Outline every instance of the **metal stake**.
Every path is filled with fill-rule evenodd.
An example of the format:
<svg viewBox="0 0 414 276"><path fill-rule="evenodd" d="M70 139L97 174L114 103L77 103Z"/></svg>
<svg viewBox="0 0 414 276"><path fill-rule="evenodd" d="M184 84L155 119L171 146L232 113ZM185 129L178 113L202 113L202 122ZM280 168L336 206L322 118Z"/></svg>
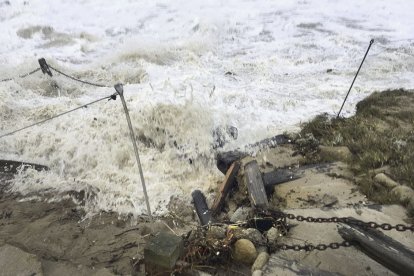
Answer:
<svg viewBox="0 0 414 276"><path fill-rule="evenodd" d="M121 99L126 117L128 124L130 133L130 137L134 148L136 159L139 170L141 181L142 186L146 202L147 208L147 212L152 220L152 216L147 192L141 164L139 156L138 147L135 139L135 135L133 129L130 117L126 103L123 94L123 85L121 84L116 84L114 87Z"/></svg>
<svg viewBox="0 0 414 276"><path fill-rule="evenodd" d="M339 111L337 115L337 118L339 118L341 112L347 99L350 92L357 77L362 66L369 51L371 47L375 40L371 39L370 43L366 52L360 65L356 74L354 78L347 94Z"/></svg>

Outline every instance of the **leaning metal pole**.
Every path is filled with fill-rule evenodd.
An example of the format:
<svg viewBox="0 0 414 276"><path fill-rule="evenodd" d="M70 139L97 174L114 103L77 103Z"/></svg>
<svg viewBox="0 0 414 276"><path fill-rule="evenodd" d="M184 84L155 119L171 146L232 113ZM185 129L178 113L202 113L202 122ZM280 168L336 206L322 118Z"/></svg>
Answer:
<svg viewBox="0 0 414 276"><path fill-rule="evenodd" d="M126 102L123 95L123 85L121 84L116 84L114 87L116 91L119 95L121 99L126 117L128 124L130 133L130 137L134 148L136 159L139 170L141 181L142 186L146 202L148 215L149 215L152 220L152 216L150 207L149 200L146 188L143 172L139 156L138 147L135 138L135 136L132 125Z"/></svg>
<svg viewBox="0 0 414 276"><path fill-rule="evenodd" d="M369 51L371 47L375 40L371 39L368 47L362 61L360 65L352 82L347 94L337 115L337 118L339 118L341 112L347 99L355 81L365 60Z"/></svg>

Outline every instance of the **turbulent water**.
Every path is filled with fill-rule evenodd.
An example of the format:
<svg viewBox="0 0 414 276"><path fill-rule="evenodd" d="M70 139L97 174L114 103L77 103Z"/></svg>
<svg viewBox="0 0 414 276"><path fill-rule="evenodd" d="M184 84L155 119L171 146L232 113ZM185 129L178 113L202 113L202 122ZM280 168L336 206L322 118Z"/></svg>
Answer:
<svg viewBox="0 0 414 276"><path fill-rule="evenodd" d="M412 13L414 1L363 1L359 0L337 1L233 1L229 0L195 1L103 1L99 0L13 1L0 0L0 80L22 74L38 67L37 59L44 57L52 65L79 78L109 85L122 82L138 141L149 196L154 212L163 212L172 194L189 199L190 192L197 187L207 192L222 177L214 165L214 155L217 150L213 133L218 128L232 126L238 129L237 141L229 137L225 149L236 148L298 127L300 123L323 111L334 115L339 108L371 39L375 41L344 109L344 116L354 113L356 102L376 90L391 88L414 88L414 20ZM46 123L0 139L0 158L39 163L51 167L49 172L23 171L16 178L11 189L26 194L39 191L60 194L66 191L87 189L96 194L95 200L87 206L89 211L110 210L140 214L146 210L134 155L120 99L113 101L104 101ZM113 88L96 88L74 82L57 74L51 78L38 72L29 77L0 83L0 135L115 92Z"/></svg>

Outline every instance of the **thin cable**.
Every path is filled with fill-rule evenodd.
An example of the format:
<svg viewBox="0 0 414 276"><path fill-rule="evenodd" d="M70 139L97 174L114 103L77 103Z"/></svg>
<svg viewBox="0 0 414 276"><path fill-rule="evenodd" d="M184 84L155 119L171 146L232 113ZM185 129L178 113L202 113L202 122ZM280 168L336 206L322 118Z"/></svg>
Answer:
<svg viewBox="0 0 414 276"><path fill-rule="evenodd" d="M49 67L50 68L56 72L64 76L73 80L81 83L86 84L93 86L98 87L112 88L112 86L109 86L101 84L94 83L87 81L82 80L69 75L55 68L50 65L48 65Z"/></svg>
<svg viewBox="0 0 414 276"><path fill-rule="evenodd" d="M1 134L0 139L7 136L12 135L16 133L35 126L38 125L42 124L46 122L56 118L67 114L96 103L106 99L115 99L115 97L113 97L117 94L112 94L112 95L101 98L91 102L78 107L59 114L41 121L37 122L32 124L16 130L2 135Z"/></svg>
<svg viewBox="0 0 414 276"><path fill-rule="evenodd" d="M41 70L41 68L37 68L37 69L31 71L25 74L20 75L16 77L8 78L0 80L0 82L3 82L10 81L18 77L19 78L24 78L33 74Z"/></svg>

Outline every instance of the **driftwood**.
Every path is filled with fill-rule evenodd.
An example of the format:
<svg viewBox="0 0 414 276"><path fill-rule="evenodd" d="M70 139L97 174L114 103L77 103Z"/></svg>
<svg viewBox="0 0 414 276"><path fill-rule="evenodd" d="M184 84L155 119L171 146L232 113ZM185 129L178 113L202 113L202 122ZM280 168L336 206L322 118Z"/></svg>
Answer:
<svg viewBox="0 0 414 276"><path fill-rule="evenodd" d="M237 149L237 150L226 152L218 152L216 157L217 161L217 168L225 175L232 163L245 157L249 155L248 153ZM287 136L283 135L276 135L276 136L269 138L263 140L246 146L246 148L273 148L277 146L291 143L291 140Z"/></svg>
<svg viewBox="0 0 414 276"><path fill-rule="evenodd" d="M262 178L264 183L265 189L267 194L271 194L275 185L295 180L301 178L300 173L294 172L292 170L288 169L277 169L270 172L264 173L262 174Z"/></svg>
<svg viewBox="0 0 414 276"><path fill-rule="evenodd" d="M394 240L375 229L366 229L351 223L349 224L341 224L338 230L339 234L347 241L356 242L361 250L367 255L392 271L400 275L414 275L414 252L402 244Z"/></svg>
<svg viewBox="0 0 414 276"><path fill-rule="evenodd" d="M199 190L194 190L192 193L193 202L196 210L197 215L198 215L201 225L205 225L209 223L211 218L211 213L206 202L206 200L204 194Z"/></svg>
<svg viewBox="0 0 414 276"><path fill-rule="evenodd" d="M258 163L254 160L246 164L244 168L244 175L243 179L244 183L247 187L250 201L253 207L267 208L269 204L268 201L267 196L262 178L262 175L259 169Z"/></svg>
<svg viewBox="0 0 414 276"><path fill-rule="evenodd" d="M219 193L216 197L212 207L211 209L212 213L213 216L218 214L220 211L229 192L234 186L236 182L236 177L238 172L240 168L240 163L238 162L234 162L227 171L226 176L220 188Z"/></svg>

